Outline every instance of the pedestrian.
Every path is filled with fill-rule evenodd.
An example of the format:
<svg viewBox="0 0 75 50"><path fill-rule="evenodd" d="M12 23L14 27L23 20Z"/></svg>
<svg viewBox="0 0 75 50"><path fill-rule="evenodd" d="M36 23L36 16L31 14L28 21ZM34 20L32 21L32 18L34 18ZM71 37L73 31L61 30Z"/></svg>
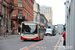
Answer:
<svg viewBox="0 0 75 50"><path fill-rule="evenodd" d="M8 29L6 29L6 38L8 35Z"/></svg>
<svg viewBox="0 0 75 50"><path fill-rule="evenodd" d="M62 35L62 36L64 40L63 39L63 44L66 48L66 28L63 30L65 30L63 34Z"/></svg>
<svg viewBox="0 0 75 50"><path fill-rule="evenodd" d="M54 36L54 28L52 31L52 35Z"/></svg>
<svg viewBox="0 0 75 50"><path fill-rule="evenodd" d="M21 29L19 24L18 28L18 32L20 36L20 31Z"/></svg>
<svg viewBox="0 0 75 50"><path fill-rule="evenodd" d="M12 33L12 30L10 28L9 32L11 36Z"/></svg>

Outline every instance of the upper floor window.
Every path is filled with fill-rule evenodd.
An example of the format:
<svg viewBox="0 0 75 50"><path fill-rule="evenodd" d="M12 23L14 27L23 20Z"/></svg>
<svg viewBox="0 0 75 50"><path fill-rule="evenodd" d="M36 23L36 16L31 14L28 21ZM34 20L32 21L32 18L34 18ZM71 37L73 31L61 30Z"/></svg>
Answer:
<svg viewBox="0 0 75 50"><path fill-rule="evenodd" d="M49 13L49 7L48 9L48 15Z"/></svg>
<svg viewBox="0 0 75 50"><path fill-rule="evenodd" d="M47 7L46 9L46 15L47 13Z"/></svg>
<svg viewBox="0 0 75 50"><path fill-rule="evenodd" d="M6 6L3 6L2 8L2 12L4 15L5 7Z"/></svg>
<svg viewBox="0 0 75 50"><path fill-rule="evenodd" d="M42 14L44 14L44 11L42 9Z"/></svg>
<svg viewBox="0 0 75 50"><path fill-rule="evenodd" d="M45 10L43 10L43 14L45 14Z"/></svg>
<svg viewBox="0 0 75 50"><path fill-rule="evenodd" d="M41 7L40 9L46 9L42 7Z"/></svg>
<svg viewBox="0 0 75 50"><path fill-rule="evenodd" d="M49 14L49 18L51 19L51 14Z"/></svg>
<svg viewBox="0 0 75 50"><path fill-rule="evenodd" d="M18 19L22 19L22 11L19 10L18 13Z"/></svg>
<svg viewBox="0 0 75 50"><path fill-rule="evenodd" d="M44 9L44 13L45 15L45 11Z"/></svg>
<svg viewBox="0 0 75 50"><path fill-rule="evenodd" d="M18 0L18 7L22 7L22 0Z"/></svg>
<svg viewBox="0 0 75 50"><path fill-rule="evenodd" d="M41 12L42 14L42 9Z"/></svg>

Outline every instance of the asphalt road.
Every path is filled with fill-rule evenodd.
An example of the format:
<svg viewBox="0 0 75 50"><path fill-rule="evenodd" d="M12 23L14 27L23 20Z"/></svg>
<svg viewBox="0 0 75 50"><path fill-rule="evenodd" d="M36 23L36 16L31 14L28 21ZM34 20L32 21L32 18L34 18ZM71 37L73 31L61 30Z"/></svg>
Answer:
<svg viewBox="0 0 75 50"><path fill-rule="evenodd" d="M20 40L20 37L17 37L8 39L0 40L0 50L27 50L25 49L32 50L54 50L55 46L57 43L59 39L60 35L55 35L57 36L44 36L44 39L39 41L26 41Z"/></svg>

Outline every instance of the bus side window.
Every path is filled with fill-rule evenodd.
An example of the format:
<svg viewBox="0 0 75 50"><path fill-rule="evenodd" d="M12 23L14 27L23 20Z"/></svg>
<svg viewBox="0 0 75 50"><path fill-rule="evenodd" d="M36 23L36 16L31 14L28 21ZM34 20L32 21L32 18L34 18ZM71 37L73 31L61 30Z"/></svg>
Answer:
<svg viewBox="0 0 75 50"><path fill-rule="evenodd" d="M36 33L37 31L37 26L36 24L36 28L34 32L32 33Z"/></svg>

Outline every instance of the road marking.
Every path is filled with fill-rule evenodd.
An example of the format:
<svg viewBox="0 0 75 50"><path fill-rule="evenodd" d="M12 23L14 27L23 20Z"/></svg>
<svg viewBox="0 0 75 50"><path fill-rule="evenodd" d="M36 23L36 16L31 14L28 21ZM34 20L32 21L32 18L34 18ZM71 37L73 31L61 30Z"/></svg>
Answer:
<svg viewBox="0 0 75 50"><path fill-rule="evenodd" d="M43 48L42 46L41 48Z"/></svg>
<svg viewBox="0 0 75 50"><path fill-rule="evenodd" d="M34 48L40 48L38 46Z"/></svg>
<svg viewBox="0 0 75 50"><path fill-rule="evenodd" d="M21 49L28 47L26 46L24 47L19 50L23 50Z"/></svg>
<svg viewBox="0 0 75 50"><path fill-rule="evenodd" d="M39 48L39 50L40 50L40 49Z"/></svg>
<svg viewBox="0 0 75 50"><path fill-rule="evenodd" d="M58 49L57 48L56 46L58 46L62 37L63 36L61 36L58 41L56 45L53 47L55 47L54 50Z"/></svg>
<svg viewBox="0 0 75 50"><path fill-rule="evenodd" d="M45 46L45 48L46 48L46 47Z"/></svg>
<svg viewBox="0 0 75 50"><path fill-rule="evenodd" d="M27 50L32 47L33 47L38 44L50 38L50 37L47 38L41 41L35 43L27 47L24 47L20 50Z"/></svg>

